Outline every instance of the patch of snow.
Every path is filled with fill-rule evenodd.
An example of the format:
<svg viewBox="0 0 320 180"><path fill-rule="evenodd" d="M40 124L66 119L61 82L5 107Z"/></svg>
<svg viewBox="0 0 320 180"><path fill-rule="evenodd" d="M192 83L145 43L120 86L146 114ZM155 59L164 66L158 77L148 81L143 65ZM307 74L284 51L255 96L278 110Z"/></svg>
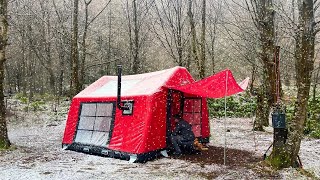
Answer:
<svg viewBox="0 0 320 180"><path fill-rule="evenodd" d="M215 164L209 165L202 165L182 160L170 158L162 158L144 163L131 163L127 161L116 159L63 150L61 144L69 102L64 102L63 106L59 107L58 112L62 111L65 113L53 113L48 107L46 111L38 112L24 112L20 109L15 111L16 115L10 118L8 129L9 136L11 141L17 148L10 151L0 151L0 170L1 174L0 179L24 179L28 180L41 179L65 179L65 180L88 179L184 179L260 179L259 174L247 167L239 168L230 168L226 159L227 166L223 166ZM267 132L252 132L253 119L228 118L226 121L226 128L231 131L226 133L226 147L231 148L249 151L254 153L262 159L265 152L272 142L273 138L272 128L267 128ZM305 169L315 173L316 177L320 177L320 140L310 139L306 139L302 141L300 156ZM224 119L210 119L211 131L210 145L224 147ZM306 178L293 168L289 168L279 172L282 179Z"/></svg>

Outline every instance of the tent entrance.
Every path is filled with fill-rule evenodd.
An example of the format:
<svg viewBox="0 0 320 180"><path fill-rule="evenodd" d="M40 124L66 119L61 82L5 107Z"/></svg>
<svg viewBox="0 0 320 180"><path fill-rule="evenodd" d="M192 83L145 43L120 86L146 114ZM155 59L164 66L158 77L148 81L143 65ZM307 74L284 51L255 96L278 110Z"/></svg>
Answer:
<svg viewBox="0 0 320 180"><path fill-rule="evenodd" d="M201 137L201 126L202 126L201 122L202 118L202 98L190 97L184 97L183 106L183 119L184 119L192 125L192 129L196 137Z"/></svg>
<svg viewBox="0 0 320 180"><path fill-rule="evenodd" d="M112 135L112 131L114 123L115 115L115 102L101 102L93 103L81 103L80 109L80 113L77 128L77 130L74 142L82 144L90 145L99 146L105 147L109 142Z"/></svg>
<svg viewBox="0 0 320 180"><path fill-rule="evenodd" d="M179 114L183 115L183 119L190 123L192 125L192 129L196 137L200 137L202 136L201 131L202 133L202 98L200 97L186 97L183 92L174 90L169 90L168 92L167 107L167 138L168 138L175 127L175 122L173 116L173 115L178 114Z"/></svg>

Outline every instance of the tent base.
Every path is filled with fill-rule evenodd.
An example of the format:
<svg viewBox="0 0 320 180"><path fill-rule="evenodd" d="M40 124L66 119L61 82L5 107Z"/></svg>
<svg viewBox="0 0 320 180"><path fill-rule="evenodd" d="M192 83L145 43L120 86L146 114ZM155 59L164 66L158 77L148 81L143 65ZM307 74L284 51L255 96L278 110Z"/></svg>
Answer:
<svg viewBox="0 0 320 180"><path fill-rule="evenodd" d="M122 160L132 161L132 157L131 159L129 158L133 156L137 158L134 162L144 163L151 160L155 159L161 156L161 153L160 153L163 149L156 150L151 152L139 154L135 154L118 151L113 150L103 147L96 146L90 145L86 145L77 143L73 143L71 144L62 144L63 149L67 150L71 150L88 154L97 155L105 157L117 158Z"/></svg>

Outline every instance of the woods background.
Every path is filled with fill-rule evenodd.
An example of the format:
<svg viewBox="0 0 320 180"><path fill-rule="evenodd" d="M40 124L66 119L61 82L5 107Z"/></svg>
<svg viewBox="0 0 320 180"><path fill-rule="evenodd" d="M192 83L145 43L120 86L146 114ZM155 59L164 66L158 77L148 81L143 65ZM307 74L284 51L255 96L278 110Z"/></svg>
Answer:
<svg viewBox="0 0 320 180"><path fill-rule="evenodd" d="M9 147L10 143L7 136L4 99L4 94L9 96L15 93L22 94L26 101L32 102L35 94L49 94L55 97L66 96L72 97L87 85L104 75L115 75L116 65L121 63L124 67L124 74L134 74L160 70L178 65L186 67L196 79L200 79L226 68L231 69L240 80L249 75L251 79L250 92L257 95L254 130L263 130L263 126L268 126L270 109L280 105L279 98L284 103L293 104L293 112L288 121L288 138L281 147L274 148L269 160L273 167L280 168L295 166L307 122L315 121L315 133L320 134L320 112L309 115L310 107L319 107L320 101L316 101L320 70L319 51L319 40L317 35L320 30L319 5L318 0L288 0L284 1L262 0L233 0L221 1L191 0L123 0L119 1L105 0L0 0L0 91L0 107L1 111L0 122L0 147ZM294 88L293 94L279 93L285 86ZM279 73L278 68L277 55L280 60ZM312 102L308 103L311 95Z"/></svg>
<svg viewBox="0 0 320 180"><path fill-rule="evenodd" d="M252 77L253 84L258 86L262 83L263 64L260 58L261 46L259 32L255 23L252 1L212 1L198 0L194 1L174 0L129 0L114 1L104 0L78 0L77 20L75 21L74 2L65 0L11 0L8 5L9 37L5 67L5 92L22 92L31 99L34 93L49 93L59 95L69 95L72 84L72 77L76 67L80 89L91 83L103 75L115 75L116 64L122 64L124 68L124 74L140 73L160 70L178 65L187 67L196 78L210 75L225 68L231 69L239 79L248 76ZM295 37L298 21L298 7L295 1L273 1L274 25L275 44L280 46L281 77L285 85L293 85L295 74L294 62ZM314 86L319 83L319 61L316 60L312 81ZM318 43L316 38L315 60L317 59L318 51ZM71 53L73 42L76 42L75 54ZM78 35L73 35L76 26Z"/></svg>

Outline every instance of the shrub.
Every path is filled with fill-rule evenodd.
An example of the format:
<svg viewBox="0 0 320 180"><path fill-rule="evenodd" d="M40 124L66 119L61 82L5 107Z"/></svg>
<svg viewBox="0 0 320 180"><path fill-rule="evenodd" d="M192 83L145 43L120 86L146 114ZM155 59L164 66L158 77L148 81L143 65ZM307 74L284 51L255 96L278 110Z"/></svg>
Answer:
<svg viewBox="0 0 320 180"><path fill-rule="evenodd" d="M227 97L226 102L226 113L228 117L252 117L255 111L256 107L256 102L255 98L246 94L244 95L239 95L235 96ZM225 115L225 101L224 97L219 99L208 99L208 103L209 113L210 117L224 117Z"/></svg>
<svg viewBox="0 0 320 180"><path fill-rule="evenodd" d="M21 93L19 93L15 95L15 98L19 100L22 104L27 104L28 102L28 98Z"/></svg>
<svg viewBox="0 0 320 180"><path fill-rule="evenodd" d="M34 101L29 105L32 107L33 111L42 110L41 105L42 105L46 104L42 101Z"/></svg>
<svg viewBox="0 0 320 180"><path fill-rule="evenodd" d="M242 94L235 96L227 97L226 108L227 117L252 117L255 113L256 108L257 106L256 102L256 98L251 96L247 94ZM309 100L307 109L308 113L307 121L306 121L304 130L304 134L316 138L320 138L320 96L313 100ZM224 97L220 99L208 99L208 105L209 113L210 117L224 117L225 115L224 108L225 110L225 104ZM286 121L289 122L293 120L294 114L294 100L286 102Z"/></svg>
<svg viewBox="0 0 320 180"><path fill-rule="evenodd" d="M312 137L316 138L320 138L320 97L317 97L314 101L310 99L309 99L308 103L307 112L307 119L305 123L304 131L303 131L305 135L309 135ZM293 121L292 120L294 116L294 102L291 102L286 105L286 118L287 122Z"/></svg>

